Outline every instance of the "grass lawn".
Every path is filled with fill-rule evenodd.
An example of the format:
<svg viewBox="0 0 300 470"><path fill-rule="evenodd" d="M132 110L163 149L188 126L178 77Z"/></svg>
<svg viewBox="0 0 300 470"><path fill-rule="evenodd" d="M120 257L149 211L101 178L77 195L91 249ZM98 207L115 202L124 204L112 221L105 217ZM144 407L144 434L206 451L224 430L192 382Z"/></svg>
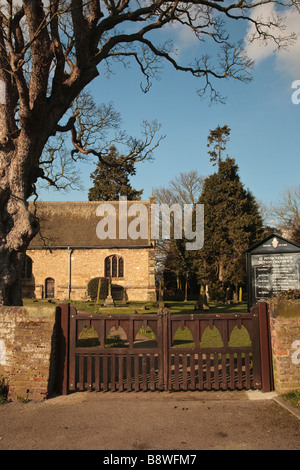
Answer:
<svg viewBox="0 0 300 470"><path fill-rule="evenodd" d="M115 308L109 309L103 307L103 303L97 306L95 301L87 302L75 301L71 301L71 304L75 306L79 311L86 311L95 314L132 314L136 313L141 314L155 314L158 312L158 308L155 302L127 302L125 305L121 302L115 302ZM170 310L172 314L212 313L247 313L247 303L245 302L230 305L210 303L209 306L209 310L205 310L202 312L194 311L194 307L197 301L178 302L174 302L166 302L166 305ZM29 305L33 305L46 304L47 300L36 301L31 299L23 299L24 306ZM63 303L64 301L51 300L50 303L57 304Z"/></svg>

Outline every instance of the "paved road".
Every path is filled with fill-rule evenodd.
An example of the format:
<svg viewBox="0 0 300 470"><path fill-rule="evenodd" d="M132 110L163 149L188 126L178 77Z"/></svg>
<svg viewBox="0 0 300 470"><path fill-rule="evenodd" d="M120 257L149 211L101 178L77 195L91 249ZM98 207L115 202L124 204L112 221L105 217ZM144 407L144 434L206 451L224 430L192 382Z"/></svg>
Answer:
<svg viewBox="0 0 300 470"><path fill-rule="evenodd" d="M174 450L178 451L195 450L279 449L300 450L300 419L277 403L270 395L259 392L236 392L227 392L127 393L112 393L82 392L67 396L56 397L41 403L11 403L0 407L0 450L109 450L128 450L135 451Z"/></svg>

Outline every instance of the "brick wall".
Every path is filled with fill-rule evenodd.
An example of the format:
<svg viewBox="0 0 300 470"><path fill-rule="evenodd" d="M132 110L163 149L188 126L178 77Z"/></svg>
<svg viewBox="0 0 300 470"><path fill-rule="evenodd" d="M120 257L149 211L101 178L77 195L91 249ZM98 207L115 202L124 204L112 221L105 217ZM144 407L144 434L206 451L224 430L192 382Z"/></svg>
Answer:
<svg viewBox="0 0 300 470"><path fill-rule="evenodd" d="M54 346L54 332L56 313L56 308L52 306L48 305L44 307L0 307L0 376L4 377L9 386L9 398L14 401L18 399L43 400L53 389L55 381L54 358L55 347Z"/></svg>
<svg viewBox="0 0 300 470"><path fill-rule="evenodd" d="M270 313L271 338L272 348L273 367L274 377L274 386L276 391L281 394L300 388L300 302L293 302L289 301L271 305L269 309Z"/></svg>

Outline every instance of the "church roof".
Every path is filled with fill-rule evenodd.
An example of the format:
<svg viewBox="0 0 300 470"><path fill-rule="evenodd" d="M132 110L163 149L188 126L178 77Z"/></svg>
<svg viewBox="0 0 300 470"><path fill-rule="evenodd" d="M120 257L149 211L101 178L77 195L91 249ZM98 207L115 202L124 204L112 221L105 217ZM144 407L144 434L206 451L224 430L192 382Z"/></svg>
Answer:
<svg viewBox="0 0 300 470"><path fill-rule="evenodd" d="M40 231L29 245L29 249L54 248L111 248L151 246L150 231L150 222L148 225L147 237L134 239L128 237L124 239L119 237L119 201L107 202L98 201L68 202L30 202L29 207L31 212L36 214L39 220L40 226ZM104 239L97 236L96 227L103 218L96 213L98 207L104 204L110 204L114 207L116 215L116 238L112 239L108 238ZM140 204L146 206L150 217L150 201L127 201L127 210L133 204ZM139 214L139 213L132 217L127 217L127 227Z"/></svg>

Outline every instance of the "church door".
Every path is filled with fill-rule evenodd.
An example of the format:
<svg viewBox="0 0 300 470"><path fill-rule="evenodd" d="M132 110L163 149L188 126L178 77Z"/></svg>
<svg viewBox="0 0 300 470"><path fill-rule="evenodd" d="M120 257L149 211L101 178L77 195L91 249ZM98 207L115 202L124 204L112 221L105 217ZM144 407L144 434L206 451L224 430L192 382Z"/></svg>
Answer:
<svg viewBox="0 0 300 470"><path fill-rule="evenodd" d="M53 278L47 278L45 282L45 297L48 298L54 298L54 284L55 282Z"/></svg>

